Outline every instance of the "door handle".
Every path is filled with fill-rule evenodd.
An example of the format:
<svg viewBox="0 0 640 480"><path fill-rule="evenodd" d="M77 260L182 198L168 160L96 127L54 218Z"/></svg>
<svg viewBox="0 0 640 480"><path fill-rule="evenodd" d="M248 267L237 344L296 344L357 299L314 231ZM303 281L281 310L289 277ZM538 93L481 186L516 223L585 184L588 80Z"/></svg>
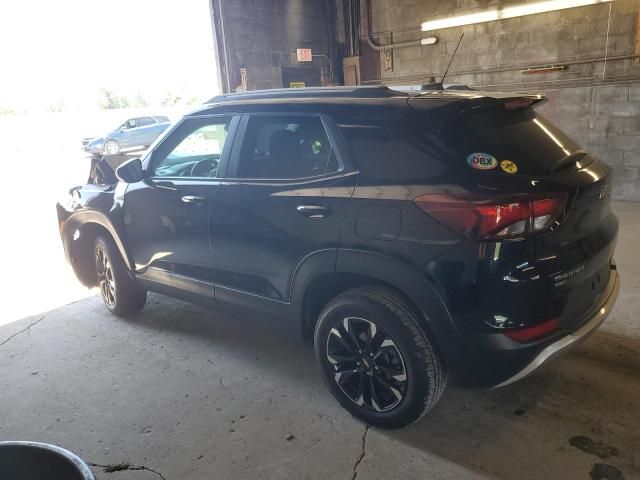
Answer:
<svg viewBox="0 0 640 480"><path fill-rule="evenodd" d="M158 188L170 191L176 191L178 190L174 183L170 181L162 180L160 181L151 181L151 185L157 188Z"/></svg>
<svg viewBox="0 0 640 480"><path fill-rule="evenodd" d="M325 206L321 205L300 205L295 209L301 214L306 216L310 218L324 218L329 212L329 208Z"/></svg>
<svg viewBox="0 0 640 480"><path fill-rule="evenodd" d="M204 197L192 195L186 195L182 197L181 198L182 202L187 203L197 203L202 202L206 199Z"/></svg>

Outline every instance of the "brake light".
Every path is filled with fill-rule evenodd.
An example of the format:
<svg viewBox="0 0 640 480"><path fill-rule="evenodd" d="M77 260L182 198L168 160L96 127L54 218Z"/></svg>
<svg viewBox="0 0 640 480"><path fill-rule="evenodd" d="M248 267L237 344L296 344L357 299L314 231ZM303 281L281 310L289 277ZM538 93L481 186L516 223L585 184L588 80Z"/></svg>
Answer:
<svg viewBox="0 0 640 480"><path fill-rule="evenodd" d="M517 238L549 229L564 211L567 199L567 194L490 196L443 194L426 194L413 199L416 206L450 229L473 240L495 240Z"/></svg>
<svg viewBox="0 0 640 480"><path fill-rule="evenodd" d="M526 342L534 340L547 335L560 328L560 324L558 319L553 319L532 327L506 332L505 335L511 339L518 342Z"/></svg>

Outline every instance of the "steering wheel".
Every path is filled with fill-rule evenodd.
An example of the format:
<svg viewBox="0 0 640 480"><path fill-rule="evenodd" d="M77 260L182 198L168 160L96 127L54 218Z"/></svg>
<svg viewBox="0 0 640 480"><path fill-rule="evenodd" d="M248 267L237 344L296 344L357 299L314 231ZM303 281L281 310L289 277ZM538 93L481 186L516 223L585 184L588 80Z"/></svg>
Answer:
<svg viewBox="0 0 640 480"><path fill-rule="evenodd" d="M195 162L192 167L190 173L190 177L212 177L211 173L217 166L217 162L211 159L206 159Z"/></svg>

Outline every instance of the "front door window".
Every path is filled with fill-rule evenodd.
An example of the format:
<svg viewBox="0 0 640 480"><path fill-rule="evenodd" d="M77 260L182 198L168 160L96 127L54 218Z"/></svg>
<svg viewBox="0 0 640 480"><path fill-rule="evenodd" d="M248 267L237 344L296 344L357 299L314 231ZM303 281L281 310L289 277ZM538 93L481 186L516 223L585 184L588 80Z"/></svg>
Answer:
<svg viewBox="0 0 640 480"><path fill-rule="evenodd" d="M227 138L231 117L217 117L204 121L200 119L194 120L195 125L184 124L182 135L178 135L170 149L164 148L165 153L158 151L152 163L152 176L159 177L213 178L217 176L221 156Z"/></svg>

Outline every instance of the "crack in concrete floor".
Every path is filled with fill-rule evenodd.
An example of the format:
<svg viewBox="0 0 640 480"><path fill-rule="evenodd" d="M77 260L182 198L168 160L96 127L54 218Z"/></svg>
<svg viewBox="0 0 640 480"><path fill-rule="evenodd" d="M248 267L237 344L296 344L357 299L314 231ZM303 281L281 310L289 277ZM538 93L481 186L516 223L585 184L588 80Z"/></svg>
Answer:
<svg viewBox="0 0 640 480"><path fill-rule="evenodd" d="M32 327L36 325L45 319L46 315L43 315L37 320L31 323L26 327L13 334L0 343L0 347L8 343L9 341L25 332L29 331Z"/></svg>
<svg viewBox="0 0 640 480"><path fill-rule="evenodd" d="M361 452L359 456L354 465L353 470L352 480L356 480L358 473L358 468L361 463L366 455L366 449L367 435L371 425L366 424L362 437L362 447Z"/></svg>
<svg viewBox="0 0 640 480"><path fill-rule="evenodd" d="M105 473L113 473L123 471L147 471L153 473L163 480L167 479L159 472L155 470L145 466L140 466L132 465L128 463L110 464L105 465L88 462L87 463L92 467L102 468Z"/></svg>

